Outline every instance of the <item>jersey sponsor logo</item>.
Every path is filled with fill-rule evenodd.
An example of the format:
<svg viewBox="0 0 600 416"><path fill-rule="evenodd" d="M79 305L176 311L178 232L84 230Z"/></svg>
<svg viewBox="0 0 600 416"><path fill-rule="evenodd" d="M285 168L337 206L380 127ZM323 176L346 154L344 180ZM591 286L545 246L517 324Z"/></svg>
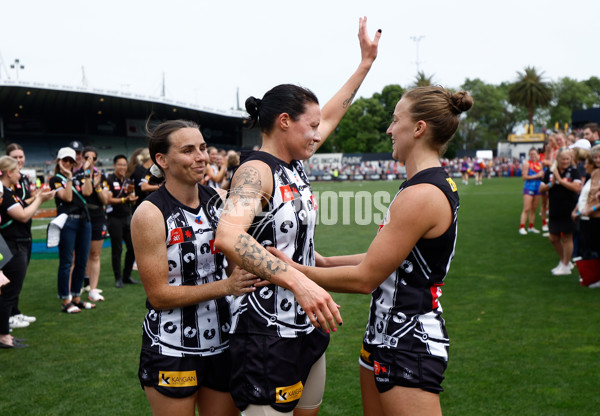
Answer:
<svg viewBox="0 0 600 416"><path fill-rule="evenodd" d="M201 218L201 215L197 215L199 216L195 217L195 223L200 224L198 225L203 224L203 222Z"/></svg>
<svg viewBox="0 0 600 416"><path fill-rule="evenodd" d="M446 178L446 179L449 184L452 191L452 192L456 192L457 191L457 187L455 182L450 178Z"/></svg>
<svg viewBox="0 0 600 416"><path fill-rule="evenodd" d="M64 185L60 182L56 182L55 184L54 182L55 189L58 189L62 187Z"/></svg>
<svg viewBox="0 0 600 416"><path fill-rule="evenodd" d="M276 403L286 403L294 401L299 400L303 392L303 385L301 381L293 385L284 387L276 387Z"/></svg>
<svg viewBox="0 0 600 416"><path fill-rule="evenodd" d="M195 235L191 227L182 227L171 230L170 237L168 245L172 245L195 240Z"/></svg>
<svg viewBox="0 0 600 416"><path fill-rule="evenodd" d="M381 363L375 360L374 363L374 374L378 376L381 375L387 375L389 372L388 366L386 364L382 363Z"/></svg>
<svg viewBox="0 0 600 416"><path fill-rule="evenodd" d="M121 186L119 182L113 182L113 186L114 190L120 190L121 188Z"/></svg>
<svg viewBox="0 0 600 416"><path fill-rule="evenodd" d="M288 202L301 197L300 192L296 184L288 184L290 185L281 186L279 189L282 197L283 203Z"/></svg>
<svg viewBox="0 0 600 416"><path fill-rule="evenodd" d="M443 286L443 284L437 284L435 285L430 287L430 291L432 296L432 308L435 309L439 308L439 297L442 296L442 290L441 286Z"/></svg>
<svg viewBox="0 0 600 416"><path fill-rule="evenodd" d="M168 371L159 371L159 386L171 387L176 388L198 386L196 371L192 370L193 371L182 371L178 372Z"/></svg>

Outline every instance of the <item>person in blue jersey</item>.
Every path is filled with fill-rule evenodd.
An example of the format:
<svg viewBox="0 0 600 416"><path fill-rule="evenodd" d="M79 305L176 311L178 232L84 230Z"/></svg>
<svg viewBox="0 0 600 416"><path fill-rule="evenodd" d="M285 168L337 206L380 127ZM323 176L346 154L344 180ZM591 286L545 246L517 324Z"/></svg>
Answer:
<svg viewBox="0 0 600 416"><path fill-rule="evenodd" d="M465 92L450 93L439 86L417 87L405 93L396 106L387 133L392 138L393 158L405 164L407 177L392 202L374 240L365 254L325 258L318 261L325 267L308 267L298 264L274 249L269 249L328 291L371 294L370 314L359 360L364 415L442 415L438 393L442 391L441 383L447 365L449 343L439 298L455 249L459 200L456 185L441 165L439 158L457 128L460 114L472 106L474 100Z"/></svg>
<svg viewBox="0 0 600 416"><path fill-rule="evenodd" d="M535 216L540 200L540 190L539 190L544 173L543 167L540 161L539 152L534 148L529 149L529 160L522 163L522 176L524 181L523 196L523 209L520 218L520 224L519 233L526 236L527 232L536 234L540 231L534 228ZM528 229L525 228L528 219L529 225Z"/></svg>
<svg viewBox="0 0 600 416"><path fill-rule="evenodd" d="M226 205L217 230L216 247L250 272L268 281L269 285L236 299L231 335L232 372L231 391L236 404L247 416L273 414L315 415L319 411L325 384L325 350L329 341L329 327L333 330L342 322L338 306L327 292L298 272L270 254L264 247L272 245L284 251L296 261L309 265L315 265L314 236L317 214L317 205L302 162L311 156L335 128L348 109L357 91L376 58L381 31L372 40L368 35L365 18L359 21L359 38L362 58L358 68L321 111L316 95L304 88L288 84L275 86L260 99L249 97L245 104L253 126L259 126L262 134L262 148L244 156L232 180Z"/></svg>
<svg viewBox="0 0 600 416"><path fill-rule="evenodd" d="M204 176L208 161L206 143L196 123L182 120L162 122L150 132L149 144L150 156L158 168L156 175L164 176L165 183L145 199L136 210L131 221L131 234L141 280L147 295L147 312L143 325L143 334L138 375L154 415L194 415L197 407L199 415L233 416L239 414L228 390L230 361L228 348L232 298L255 290L261 280L237 267L227 279L226 272L228 264L223 254L214 248L214 234L226 193L198 184Z"/></svg>

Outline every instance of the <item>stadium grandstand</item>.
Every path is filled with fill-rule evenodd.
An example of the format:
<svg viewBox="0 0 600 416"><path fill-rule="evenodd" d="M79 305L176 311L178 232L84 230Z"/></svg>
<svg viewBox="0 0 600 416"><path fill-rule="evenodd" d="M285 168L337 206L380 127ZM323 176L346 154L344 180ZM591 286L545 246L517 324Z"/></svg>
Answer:
<svg viewBox="0 0 600 416"><path fill-rule="evenodd" d="M90 145L98 149L100 165L108 169L112 168L112 157L120 153L129 156L135 148L148 146L145 135L146 122L150 118L154 124L168 119L185 119L197 122L208 144L225 149L247 149L259 144L260 138L258 131L245 128L245 112L236 110L222 110L194 105L161 97L149 97L125 92L100 90L95 88L63 86L0 79L0 154L4 154L4 150L7 144L15 142L23 147L27 157L27 167L36 169L37 175L47 175L53 167L57 151L74 140L82 142L84 146Z"/></svg>

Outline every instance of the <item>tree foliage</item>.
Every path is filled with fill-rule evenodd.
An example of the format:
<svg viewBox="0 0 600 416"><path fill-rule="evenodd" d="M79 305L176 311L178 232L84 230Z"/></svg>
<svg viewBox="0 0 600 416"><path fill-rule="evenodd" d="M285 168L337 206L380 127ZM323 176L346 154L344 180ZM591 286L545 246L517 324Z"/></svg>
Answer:
<svg viewBox="0 0 600 416"><path fill-rule="evenodd" d="M459 88L469 92L475 101L473 107L462 116L458 131L449 146L448 154L454 154L457 150L496 149L498 141L503 141L521 125L527 121L532 124L535 120L538 126L544 127L558 122L560 126L571 122L571 111L600 106L600 78L594 77L584 81L579 81L566 77L550 83L543 80L542 73L531 67L526 67L515 83L487 84L479 78L467 79ZM360 98L354 102L328 141L321 147L320 152L362 153L367 152L389 152L391 148L389 138L386 134L395 106L406 90L402 86L395 84L384 87L381 93L375 93L371 98ZM420 71L415 79L417 85L430 85L433 78Z"/></svg>
<svg viewBox="0 0 600 416"><path fill-rule="evenodd" d="M534 109L547 107L551 103L552 97L552 90L550 84L543 80L543 72L538 73L535 67L526 67L523 72L517 72L518 78L516 82L509 86L509 102L514 105L525 107L528 111L528 121L531 126L533 123Z"/></svg>

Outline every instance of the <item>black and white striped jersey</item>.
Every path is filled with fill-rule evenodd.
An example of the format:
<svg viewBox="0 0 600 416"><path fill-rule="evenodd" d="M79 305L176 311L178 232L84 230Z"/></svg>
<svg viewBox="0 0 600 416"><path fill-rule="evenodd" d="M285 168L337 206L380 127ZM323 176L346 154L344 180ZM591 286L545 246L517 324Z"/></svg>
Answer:
<svg viewBox="0 0 600 416"><path fill-rule="evenodd" d="M447 360L449 341L442 314L442 307L439 301L444 283L455 249L457 230L457 216L459 205L459 198L456 185L442 167L423 170L402 184L395 198L407 187L423 183L428 183L434 185L443 191L449 201L453 214L453 222L446 232L437 238L419 240L403 263L376 289L372 293L369 318L363 342L382 348L389 348L434 355ZM383 228L389 221L389 207L386 216L379 229Z"/></svg>
<svg viewBox="0 0 600 416"><path fill-rule="evenodd" d="M219 195L210 187L198 185L201 206L195 209L183 205L170 194L164 185L146 198L163 213L166 232L167 260L169 265L168 284L174 286L194 286L221 280L226 278L225 268L226 262L224 255L215 249L214 244L216 226L222 209L222 201ZM202 302L196 305L170 310L156 310L147 299L146 305L148 310L144 322L143 348L150 348L163 355L179 357L188 356L206 356L220 353L228 347L229 332L231 325L231 311L232 295L223 298Z"/></svg>
<svg viewBox="0 0 600 416"><path fill-rule="evenodd" d="M258 151L251 152L245 161L260 160L269 166L273 174L273 191L267 205L256 218L247 232L264 246L274 246L298 263L314 266L314 235L317 217L317 204L301 161L293 161L289 164L267 153ZM291 291L275 285L269 285L249 294L236 298L231 332L261 334L290 338L308 334L315 329Z"/></svg>

